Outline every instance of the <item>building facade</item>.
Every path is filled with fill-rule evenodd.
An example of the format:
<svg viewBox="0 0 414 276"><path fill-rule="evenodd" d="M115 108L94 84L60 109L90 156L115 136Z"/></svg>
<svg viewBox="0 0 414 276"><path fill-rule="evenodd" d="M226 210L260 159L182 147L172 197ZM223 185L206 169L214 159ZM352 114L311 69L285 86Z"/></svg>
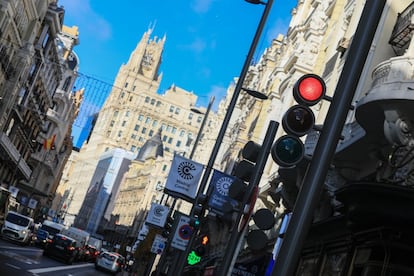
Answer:
<svg viewBox="0 0 414 276"><path fill-rule="evenodd" d="M80 150L73 165L73 175L68 175L65 187L72 191L73 199L67 210L68 214L77 214L83 201L92 176L91 172L95 170L100 155L113 148L120 148L138 154L145 142L153 137L161 130L162 135L161 139L164 146L164 158L171 161L174 153L180 153L188 156L193 146L207 111L205 107L196 108L197 95L174 85L165 91L158 91L162 76L159 70L162 58L162 54L166 38L151 38L153 29L149 28L144 34L131 54L127 63L123 64L120 68L111 92L101 110L89 138ZM199 152L195 153L194 158L202 162L208 159L210 145L215 133L216 125L216 113L210 112L203 131L203 138L198 143ZM160 200L162 196L160 188L164 183L163 179L159 178L154 182L146 183L146 189L153 191L157 195L155 200ZM70 218L66 217L64 222L71 224ZM169 166L162 168L168 173Z"/></svg>
<svg viewBox="0 0 414 276"><path fill-rule="evenodd" d="M0 180L1 184L12 190L20 205L21 210L32 215L39 214L47 214L49 208L64 166L71 151L71 125L76 115L76 105L72 99L71 89L76 78L76 73L78 66L78 60L72 49L78 44L78 31L76 27L67 27L63 26L64 9L58 6L56 1L0 1L0 52L1 59L0 82L0 96L1 100L0 113Z"/></svg>

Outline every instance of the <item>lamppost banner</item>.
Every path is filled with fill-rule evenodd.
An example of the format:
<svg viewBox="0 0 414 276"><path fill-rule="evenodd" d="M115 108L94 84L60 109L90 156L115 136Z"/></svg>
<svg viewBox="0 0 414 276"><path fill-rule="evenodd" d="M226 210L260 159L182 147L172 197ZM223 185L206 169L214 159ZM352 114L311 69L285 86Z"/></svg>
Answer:
<svg viewBox="0 0 414 276"><path fill-rule="evenodd" d="M174 155L171 168L165 185L164 192L173 196L177 197L181 197L185 199L193 199L196 197L197 189L203 170L203 165L198 163L179 155Z"/></svg>
<svg viewBox="0 0 414 276"><path fill-rule="evenodd" d="M146 219L146 222L153 225L161 227L164 227L169 211L169 208L166 206L154 203L152 203L151 206L150 210Z"/></svg>
<svg viewBox="0 0 414 276"><path fill-rule="evenodd" d="M210 185L212 189L208 204L214 211L216 213L223 215L224 205L228 203L235 207L239 204L235 199L230 198L228 194L229 192L229 188L235 180L235 177L216 170L214 170L211 180Z"/></svg>

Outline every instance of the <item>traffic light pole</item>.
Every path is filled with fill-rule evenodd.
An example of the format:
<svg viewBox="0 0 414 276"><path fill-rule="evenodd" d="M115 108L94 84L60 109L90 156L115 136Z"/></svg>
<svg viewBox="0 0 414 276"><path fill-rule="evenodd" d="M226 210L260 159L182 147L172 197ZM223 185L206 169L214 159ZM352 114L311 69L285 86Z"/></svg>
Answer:
<svg viewBox="0 0 414 276"><path fill-rule="evenodd" d="M309 169L302 182L302 187L300 191L277 258L271 276L279 276L294 275L305 239L311 226L314 212L317 206L330 163L333 157L348 113L354 96L354 92L357 88L358 82L373 40L386 0L367 0L364 8L356 31L341 75L339 80L322 130L310 164Z"/></svg>
<svg viewBox="0 0 414 276"><path fill-rule="evenodd" d="M274 121L270 121L257 161L254 168L254 171L251 177L247 190L244 194L240 209L235 220L228 244L227 245L223 260L216 275L220 276L224 276L228 275L229 270L232 266L232 262L237 258L238 253L236 248L243 234L248 224L248 222L239 230L239 224L244 214L244 207L250 202L252 202L253 191L259 183L274 140L276 135L279 124ZM247 217L247 221L250 219Z"/></svg>
<svg viewBox="0 0 414 276"><path fill-rule="evenodd" d="M209 160L204 173L202 177L195 201L190 212L190 217L194 216L194 207L197 203L198 198L203 194L214 166L214 164L231 118L232 114L237 103L238 98L242 89L243 84L246 77L257 46L259 41L274 0L268 0L268 2L264 3L265 7L257 29L255 34L247 56L246 58L229 104L224 118L211 153ZM176 267L175 275L182 275L187 257L195 238L195 232L191 236L186 249L184 252L184 258L180 259Z"/></svg>

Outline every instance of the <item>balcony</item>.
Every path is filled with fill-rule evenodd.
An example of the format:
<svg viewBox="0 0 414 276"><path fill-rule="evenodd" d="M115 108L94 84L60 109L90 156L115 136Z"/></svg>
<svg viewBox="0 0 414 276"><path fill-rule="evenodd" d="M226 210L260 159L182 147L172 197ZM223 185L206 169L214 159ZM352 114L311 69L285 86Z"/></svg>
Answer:
<svg viewBox="0 0 414 276"><path fill-rule="evenodd" d="M403 12L398 15L389 43L393 46L400 48L405 47L410 41L412 36L412 32L414 29L414 25L412 21L412 17L414 13L414 2L412 2Z"/></svg>
<svg viewBox="0 0 414 276"><path fill-rule="evenodd" d="M372 75L373 83L371 89L367 92L366 96L360 99L356 108L356 118L359 123L370 136L377 136L377 140L387 139L389 143L403 144L407 143L405 135L412 129L407 129L408 125L404 122L410 121L414 116L414 80L412 77L414 70L414 57L402 56L392 58L378 65L374 70Z"/></svg>
<svg viewBox="0 0 414 276"><path fill-rule="evenodd" d="M10 140L8 136L3 133L0 133L0 146L7 152L9 156L18 167L18 168L26 178L27 179L29 179L31 175L32 171L23 158L21 158L20 152L19 152Z"/></svg>

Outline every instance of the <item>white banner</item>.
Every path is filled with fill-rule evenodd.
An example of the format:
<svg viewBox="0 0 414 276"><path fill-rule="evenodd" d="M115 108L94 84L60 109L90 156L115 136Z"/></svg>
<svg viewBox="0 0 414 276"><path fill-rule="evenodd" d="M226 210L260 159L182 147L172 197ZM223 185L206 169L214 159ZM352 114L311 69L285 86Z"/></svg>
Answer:
<svg viewBox="0 0 414 276"><path fill-rule="evenodd" d="M151 208L149 212L147 217L146 222L153 225L161 227L164 227L167 217L169 213L169 207L162 205L154 203L151 203Z"/></svg>
<svg viewBox="0 0 414 276"><path fill-rule="evenodd" d="M171 168L169 173L165 187L166 193L171 192L179 194L191 199L194 199L197 193L197 189L203 170L203 165L186 158L179 155L174 155Z"/></svg>

